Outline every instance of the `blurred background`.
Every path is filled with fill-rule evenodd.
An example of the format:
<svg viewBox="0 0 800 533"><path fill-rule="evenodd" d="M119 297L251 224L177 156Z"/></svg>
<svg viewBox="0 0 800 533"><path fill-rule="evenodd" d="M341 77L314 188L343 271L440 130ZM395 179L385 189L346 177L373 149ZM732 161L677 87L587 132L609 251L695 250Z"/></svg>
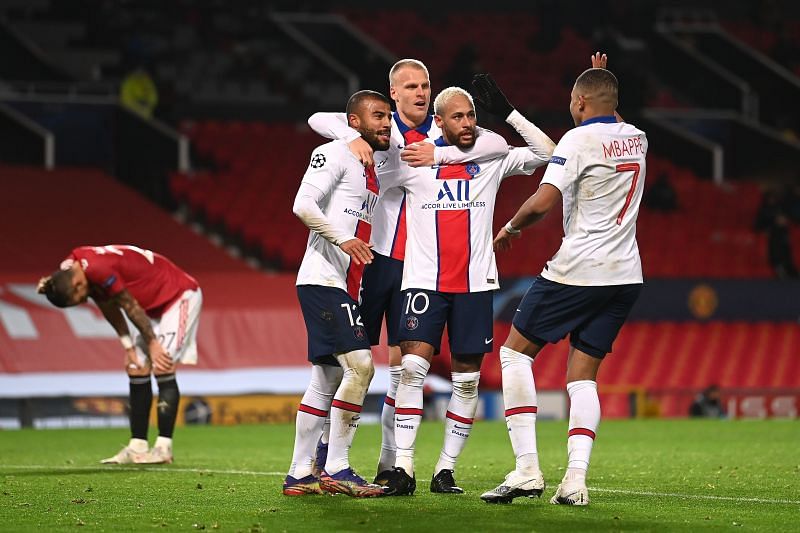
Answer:
<svg viewBox="0 0 800 533"><path fill-rule="evenodd" d="M200 366L181 371L184 423L290 422L308 378L305 332L294 289L294 276L305 249L307 230L291 213L292 201L312 149L323 142L305 123L314 111L342 111L350 93L368 87L388 94L388 69L398 58L411 57L427 63L434 93L451 84L468 88L473 73L490 71L516 107L557 141L572 125L568 110L569 91L595 50L604 51L621 84L619 113L648 134L650 146L645 196L637 230L647 284L599 377L604 417L679 416L796 417L800 401L800 164L800 4L789 0L733 1L630 0L495 2L440 1L415 10L366 2L175 0L0 0L0 301L0 428L126 425L127 380L116 335L93 308L58 310L34 293L37 279L53 271L74 246L131 243L163 253L200 280L206 299L200 327ZM496 340L505 339L517 301L561 242L561 214L553 213L498 259L504 289L495 296ZM542 417L565 416L564 375L567 344L547 347L534 364ZM536 188L542 173L508 179L500 191L494 225L499 227ZM481 380L483 417L503 416L497 349L485 359ZM449 359L446 348L434 368L444 379L430 379L431 417L448 394ZM385 348L380 347L369 409L375 417L387 385ZM522 145L510 127L479 114L479 123Z"/></svg>

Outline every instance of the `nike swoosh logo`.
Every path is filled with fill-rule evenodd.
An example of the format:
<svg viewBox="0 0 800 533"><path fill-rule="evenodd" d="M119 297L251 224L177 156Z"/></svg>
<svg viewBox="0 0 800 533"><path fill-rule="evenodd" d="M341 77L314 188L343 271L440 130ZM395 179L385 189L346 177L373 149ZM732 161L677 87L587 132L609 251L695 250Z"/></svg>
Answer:
<svg viewBox="0 0 800 533"><path fill-rule="evenodd" d="M470 427L463 427L456 424L453 426L457 429L464 430L469 430L472 428Z"/></svg>
<svg viewBox="0 0 800 533"><path fill-rule="evenodd" d="M488 339L485 338L484 342L488 345L489 344L493 341L493 337Z"/></svg>
<svg viewBox="0 0 800 533"><path fill-rule="evenodd" d="M521 309L517 308L516 311L517 312L521 312Z"/></svg>
<svg viewBox="0 0 800 533"><path fill-rule="evenodd" d="M402 422L412 420L413 418L414 417L410 417L406 418L399 418L395 419L399 422Z"/></svg>
<svg viewBox="0 0 800 533"><path fill-rule="evenodd" d="M398 145L397 148L401 150L405 147L402 145Z"/></svg>

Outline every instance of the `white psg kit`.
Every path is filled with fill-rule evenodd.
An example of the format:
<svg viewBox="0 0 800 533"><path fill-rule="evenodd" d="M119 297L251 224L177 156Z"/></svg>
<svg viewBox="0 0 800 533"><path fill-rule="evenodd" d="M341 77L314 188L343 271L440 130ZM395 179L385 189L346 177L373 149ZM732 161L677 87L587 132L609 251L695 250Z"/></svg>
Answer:
<svg viewBox="0 0 800 533"><path fill-rule="evenodd" d="M406 201L408 212L408 234L402 289L422 289L453 293L478 292L499 289L499 282L493 247L492 222L497 192L503 179L511 175L528 174L549 161L547 157L536 154L527 148L512 148L507 155L487 161L419 168L404 167L396 180L406 189ZM444 141L441 137L436 143L441 146Z"/></svg>
<svg viewBox="0 0 800 533"><path fill-rule="evenodd" d="M373 168L365 168L349 149L347 142L336 140L320 146L312 154L309 167L301 182L311 185L324 193L324 197L319 203L319 207L332 225L342 232L369 243L373 212L380 193L380 185ZM346 291L353 299L357 301L364 265L351 264L351 258L336 245L330 242L312 230L309 236L307 248L298 272L296 285L316 285L341 288Z"/></svg>
<svg viewBox="0 0 800 533"><path fill-rule="evenodd" d="M556 147L541 183L551 184L560 190L563 198L563 219L564 237L560 248L541 273L542 277L563 284L581 286L598 286L643 283L642 271L636 236L636 222L644 187L648 142L644 132L629 124L616 121L614 116L592 118L566 133Z"/></svg>
<svg viewBox="0 0 800 533"><path fill-rule="evenodd" d="M372 224L372 236L373 252L400 260L404 260L406 240L405 190L398 188L391 188L387 185L381 192L378 206L374 214ZM416 129L405 124L396 111L392 114L391 143L388 151L375 153L374 159L376 171L379 177L397 173L401 167L406 165L400 160L400 153L406 145L430 139L438 139L441 135L441 130L435 123L432 115L428 115L425 121ZM452 146L436 147L436 161L457 162L465 162L471 160L478 160L505 154L508 149L506 141L500 136L491 131L478 128L478 135L475 146L466 152ZM339 138L348 142L358 137L355 131L347 125L345 115L341 113L317 113L308 122L317 133L329 138Z"/></svg>

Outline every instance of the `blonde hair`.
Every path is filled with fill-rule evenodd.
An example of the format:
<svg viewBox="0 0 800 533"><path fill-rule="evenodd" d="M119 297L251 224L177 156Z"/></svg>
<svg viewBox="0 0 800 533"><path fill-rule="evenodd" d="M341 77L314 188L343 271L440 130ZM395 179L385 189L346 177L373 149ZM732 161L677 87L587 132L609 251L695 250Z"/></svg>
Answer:
<svg viewBox="0 0 800 533"><path fill-rule="evenodd" d="M424 63L415 59L410 59L402 59L396 62L391 68L389 72L389 83L390 87L394 86L394 77L398 71L404 68L415 68L423 71L428 79L430 79L428 70Z"/></svg>
<svg viewBox="0 0 800 533"><path fill-rule="evenodd" d="M470 104L474 108L474 102L470 93L459 87L451 86L441 91L436 97L434 101L434 113L437 115L442 116L443 109L449 100L458 95L466 97Z"/></svg>

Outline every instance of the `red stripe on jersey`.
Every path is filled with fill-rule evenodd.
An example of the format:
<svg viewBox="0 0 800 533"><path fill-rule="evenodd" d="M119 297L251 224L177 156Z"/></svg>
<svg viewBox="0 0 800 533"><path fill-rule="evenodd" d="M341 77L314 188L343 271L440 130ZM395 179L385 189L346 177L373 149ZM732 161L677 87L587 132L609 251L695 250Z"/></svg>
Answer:
<svg viewBox="0 0 800 533"><path fill-rule="evenodd" d="M437 290L443 292L465 293L469 291L469 261L471 253L470 246L470 210L463 210L451 211L441 210L436 212L436 232L438 257Z"/></svg>
<svg viewBox="0 0 800 533"><path fill-rule="evenodd" d="M314 415L320 417L327 417L328 413L327 411L321 410L301 403L298 410L306 413Z"/></svg>
<svg viewBox="0 0 800 533"><path fill-rule="evenodd" d="M385 404L394 407L395 405L395 399L388 396L386 396L385 399Z"/></svg>
<svg viewBox="0 0 800 533"><path fill-rule="evenodd" d="M466 168L467 164L456 164L452 165L447 165L439 167L437 174L437 179L464 179L468 180L472 178L471 174L467 173Z"/></svg>
<svg viewBox="0 0 800 533"><path fill-rule="evenodd" d="M390 257L402 261L404 260L406 241L407 237L406 216L406 198L405 192L401 203L398 217L395 229L395 235L390 252Z"/></svg>
<svg viewBox="0 0 800 533"><path fill-rule="evenodd" d="M351 257L350 262L348 267L346 279L347 285L347 291L352 299L358 301L362 278L365 265L363 264L356 265ZM355 237L369 244L371 233L371 225L359 219L356 228Z"/></svg>
<svg viewBox="0 0 800 533"><path fill-rule="evenodd" d="M424 410L415 408L396 408L396 415L415 415L422 416Z"/></svg>
<svg viewBox="0 0 800 533"><path fill-rule="evenodd" d="M446 418L448 418L464 424L473 424L474 422L474 418L468 418L462 417L453 413L447 410L446 414Z"/></svg>
<svg viewBox="0 0 800 533"><path fill-rule="evenodd" d="M375 170L374 164L369 166L365 168L366 188L367 190L372 192L377 195L379 194L379 184Z"/></svg>
<svg viewBox="0 0 800 533"><path fill-rule="evenodd" d="M504 413L506 417L525 413L531 413L535 414L538 410L537 406L523 406L507 409L506 409Z"/></svg>
<svg viewBox="0 0 800 533"><path fill-rule="evenodd" d="M568 435L569 437L578 435L582 435L587 436L594 440L597 434L593 431L585 428L574 428L569 430Z"/></svg>
<svg viewBox="0 0 800 533"><path fill-rule="evenodd" d="M406 145L414 143L423 141L427 139L427 135L424 134L414 129L411 129L406 131L403 135Z"/></svg>
<svg viewBox="0 0 800 533"><path fill-rule="evenodd" d="M362 409L361 405L351 403L335 399L334 399L332 403L332 407L335 407L340 409L358 413L360 413Z"/></svg>

